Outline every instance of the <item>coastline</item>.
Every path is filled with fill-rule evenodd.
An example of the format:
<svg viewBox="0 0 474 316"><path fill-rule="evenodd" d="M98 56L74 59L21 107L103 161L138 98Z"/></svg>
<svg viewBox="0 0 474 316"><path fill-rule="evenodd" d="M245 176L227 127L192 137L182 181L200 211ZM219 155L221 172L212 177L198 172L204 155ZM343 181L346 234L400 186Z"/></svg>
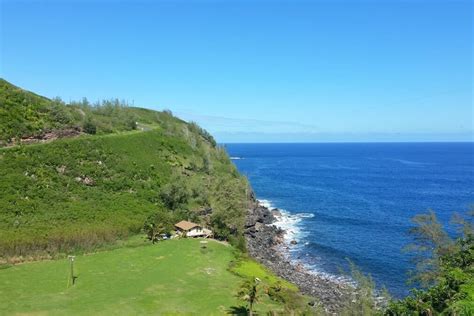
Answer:
<svg viewBox="0 0 474 316"><path fill-rule="evenodd" d="M292 245L284 238L287 231L275 225L282 216L280 210L276 209L270 209L260 201L254 199L253 206L249 209L245 226L245 235L249 254L256 260L267 267L279 276L297 285L302 293L315 298L328 313L334 313L341 309L341 308L353 292L354 288L347 283L340 282L309 270L301 264L291 259L288 249Z"/></svg>

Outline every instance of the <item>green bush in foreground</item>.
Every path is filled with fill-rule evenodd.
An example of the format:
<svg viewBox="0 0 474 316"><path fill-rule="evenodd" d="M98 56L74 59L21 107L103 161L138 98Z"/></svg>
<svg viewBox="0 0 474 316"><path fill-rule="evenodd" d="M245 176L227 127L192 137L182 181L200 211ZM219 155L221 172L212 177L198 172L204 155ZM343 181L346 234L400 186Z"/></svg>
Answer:
<svg viewBox="0 0 474 316"><path fill-rule="evenodd" d="M415 243L406 248L414 253L413 259L416 263L417 270L412 273L412 278L420 287L411 290L411 295L401 300L390 300L388 292L376 293L375 285L370 276L365 275L351 263L351 275L357 286L354 293L348 298L339 314L346 315L428 316L441 315L474 315L474 226L473 219L474 211L469 211L467 218L462 218L456 214L454 222L460 226L460 233L456 239L451 239L438 221L434 212L418 215L413 218L414 226L411 230ZM385 298L379 301L376 296Z"/></svg>
<svg viewBox="0 0 474 316"><path fill-rule="evenodd" d="M424 253L428 252L432 255L417 256L419 270L416 279L422 281L424 285L428 279L432 285L424 289L414 289L409 297L398 301L391 301L384 315L474 315L474 231L473 221L474 211L470 211L466 220L458 218L457 222L461 225L461 235L454 240L450 239L437 220L433 212L417 216L414 220L417 225L412 232L416 235L417 243L415 249Z"/></svg>

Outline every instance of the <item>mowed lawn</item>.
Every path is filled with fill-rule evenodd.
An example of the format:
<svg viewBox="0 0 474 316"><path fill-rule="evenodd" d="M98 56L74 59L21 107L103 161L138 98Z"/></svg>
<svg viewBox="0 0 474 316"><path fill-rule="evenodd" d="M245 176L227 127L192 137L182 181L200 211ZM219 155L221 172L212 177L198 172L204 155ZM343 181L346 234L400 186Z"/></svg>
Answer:
<svg viewBox="0 0 474 316"><path fill-rule="evenodd" d="M147 245L130 248L123 248L87 255L77 256L75 262L76 285L67 287L70 268L68 259L23 264L0 270L0 315L16 315L95 314L110 315L152 314L167 315L184 314L217 315L226 314L233 308L245 305L235 297L239 286L243 279L228 270L229 264L234 258L232 247L212 241L208 242L207 250L202 250L198 239L182 239L161 242L155 245ZM269 310L282 310L280 306L264 296L255 308L263 313Z"/></svg>

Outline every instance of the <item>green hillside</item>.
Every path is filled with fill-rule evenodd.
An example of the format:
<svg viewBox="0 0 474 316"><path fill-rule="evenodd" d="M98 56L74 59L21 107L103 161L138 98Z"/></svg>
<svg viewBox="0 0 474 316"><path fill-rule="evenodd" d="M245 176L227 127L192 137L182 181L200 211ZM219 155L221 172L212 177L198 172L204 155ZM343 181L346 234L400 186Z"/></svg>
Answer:
<svg viewBox="0 0 474 316"><path fill-rule="evenodd" d="M42 140L50 133L60 136L65 135L77 136L83 133L94 134L107 134L135 130L147 130L159 126L166 128L181 121L171 115L169 111L161 112L128 106L126 102L116 99L107 100L91 103L85 98L78 102L74 101L67 104L58 98L52 100L22 89L0 78L0 147L22 143L26 141ZM203 131L210 142L215 142L207 133Z"/></svg>
<svg viewBox="0 0 474 316"><path fill-rule="evenodd" d="M211 136L194 124L189 124L175 118L170 113L118 106L104 105L99 107L55 104L60 112L72 114L79 109L88 115L85 119L97 126L97 135L81 134L77 137L59 139L52 142L28 145L20 145L0 149L0 251L1 261L16 262L30 258L49 257L72 251L88 250L123 237L140 232L148 216L155 213L166 214L169 221L188 219L202 222L213 227L218 237L228 239L235 243L240 240L246 208L248 187L246 179L240 176L224 150L216 146ZM73 120L66 124L51 120L51 101L2 82L1 99L2 134L26 136L23 131L39 131L38 126L61 129L80 121ZM20 116L5 128L5 115L10 118L26 110L30 111L31 116ZM138 123L138 130L130 127L129 131L119 123L128 121ZM107 130L103 128L108 124L114 128Z"/></svg>
<svg viewBox="0 0 474 316"><path fill-rule="evenodd" d="M70 116L70 112L63 107L46 98L21 89L0 78L0 146L5 144L12 139L35 134L45 129L54 129L64 125L64 117Z"/></svg>

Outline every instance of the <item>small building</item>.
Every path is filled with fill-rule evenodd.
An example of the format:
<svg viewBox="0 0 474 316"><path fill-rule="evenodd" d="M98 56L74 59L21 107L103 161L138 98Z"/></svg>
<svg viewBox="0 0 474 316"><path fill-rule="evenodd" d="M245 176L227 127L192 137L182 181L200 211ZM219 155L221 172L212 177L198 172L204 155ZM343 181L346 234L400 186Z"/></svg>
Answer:
<svg viewBox="0 0 474 316"><path fill-rule="evenodd" d="M174 225L178 234L183 235L187 237L203 237L207 238L212 236L212 231L208 229L204 228L200 225L192 222L186 221L180 221L180 222Z"/></svg>

